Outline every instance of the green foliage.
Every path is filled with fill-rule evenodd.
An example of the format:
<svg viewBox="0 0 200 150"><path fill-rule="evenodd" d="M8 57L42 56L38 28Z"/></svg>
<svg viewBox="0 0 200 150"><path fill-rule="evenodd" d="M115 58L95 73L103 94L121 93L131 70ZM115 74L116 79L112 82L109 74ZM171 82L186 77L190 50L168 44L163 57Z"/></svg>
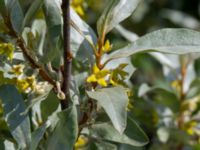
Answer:
<svg viewBox="0 0 200 150"><path fill-rule="evenodd" d="M144 12L141 7L149 7L148 1L132 0L115 0L95 1L96 4L106 2L101 6L106 6L101 15L94 13L92 17L87 11L95 11L96 7L91 0L85 1L71 1L70 16L70 51L67 57L63 55L64 47L63 22L61 3L56 0L37 0L33 1L17 0L0 0L0 47L0 133L0 149L10 149L53 150L57 149L62 150L85 150L89 149L100 150L137 150L147 149L189 149L193 150L199 149L200 132L199 127L200 90L199 85L199 70L200 32L185 28L168 28L157 30L141 36L124 28L120 23L126 19L131 28L137 29L129 21L135 22ZM189 25L180 20L193 17L165 9L161 14L166 13L166 18L184 27ZM71 76L69 89L68 106L64 109L65 98L68 94L64 92L64 80ZM71 74L66 74L64 61L72 58L72 62L68 61L72 69ZM172 18L170 14L178 14L179 20ZM89 21L91 26L87 24L85 20ZM99 20L95 16L100 16ZM94 26L98 27L93 30Z"/></svg>

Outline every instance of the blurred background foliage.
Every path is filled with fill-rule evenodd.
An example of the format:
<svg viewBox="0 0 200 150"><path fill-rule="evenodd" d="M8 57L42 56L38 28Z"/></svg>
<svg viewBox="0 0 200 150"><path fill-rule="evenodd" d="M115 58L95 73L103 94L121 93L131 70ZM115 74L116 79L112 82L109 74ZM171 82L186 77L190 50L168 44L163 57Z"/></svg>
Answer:
<svg viewBox="0 0 200 150"><path fill-rule="evenodd" d="M150 138L150 143L144 148L137 148L135 149L164 150L174 149L181 150L200 150L200 117L199 113L200 107L199 85L200 65L200 60L198 55L194 56L194 55L177 56L173 55L164 55L172 65L173 69L166 70L165 62L160 56L160 59L153 54L148 54L137 54L132 57L132 63L137 70L134 73L131 78L133 94L133 109L131 109L130 113L138 122ZM138 7L133 15L124 21L121 25L128 30L135 33L140 36L141 36L152 31L164 28L189 28L199 31L200 23L200 0L143 0ZM105 6L107 0L95 1L97 0L86 0L86 2L83 6L85 13L82 17L86 22L92 26L95 31L96 22ZM116 30L108 35L108 37L116 50L129 42ZM185 67L186 73L183 86L180 82L182 79L182 68L185 61L187 65ZM180 88L184 88L184 97L181 98ZM183 122L179 123L180 115Z"/></svg>

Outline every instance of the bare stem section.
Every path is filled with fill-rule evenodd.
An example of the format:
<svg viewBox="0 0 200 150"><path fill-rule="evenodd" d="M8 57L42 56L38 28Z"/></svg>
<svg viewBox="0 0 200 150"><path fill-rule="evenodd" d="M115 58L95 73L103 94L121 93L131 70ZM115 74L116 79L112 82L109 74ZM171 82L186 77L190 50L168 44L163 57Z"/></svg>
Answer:
<svg viewBox="0 0 200 150"><path fill-rule="evenodd" d="M70 0L62 0L62 5L61 5L63 16L63 29L64 51L63 55L64 59L64 70L63 75L64 79L63 81L62 90L65 94L65 99L61 101L61 103L62 109L66 109L69 105L70 95L70 90L69 92L71 77L71 70L72 56L70 48Z"/></svg>

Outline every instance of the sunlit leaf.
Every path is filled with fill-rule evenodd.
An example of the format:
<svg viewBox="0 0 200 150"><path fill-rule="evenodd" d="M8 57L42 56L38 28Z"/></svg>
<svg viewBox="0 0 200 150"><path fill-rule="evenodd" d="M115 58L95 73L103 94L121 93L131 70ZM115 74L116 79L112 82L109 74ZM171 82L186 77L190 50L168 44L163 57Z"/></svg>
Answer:
<svg viewBox="0 0 200 150"><path fill-rule="evenodd" d="M123 48L118 50L110 55L109 59L114 59L123 57L127 57L134 54L141 52L147 52L156 51L165 53L178 54L185 54L195 52L200 52L200 32L195 31L187 29L161 29L145 35L134 42Z"/></svg>
<svg viewBox="0 0 200 150"><path fill-rule="evenodd" d="M110 31L117 25L122 21L131 15L137 6L140 1L141 0L110 0L109 3L105 9L103 13L98 21L97 26L98 33L101 37L103 35L101 34L106 34Z"/></svg>
<svg viewBox="0 0 200 150"><path fill-rule="evenodd" d="M98 101L99 104L103 107L107 114L110 118L115 128L121 133L125 130L126 126L127 113L126 108L128 104L128 97L124 88L119 86L120 87L106 88L102 89L92 92L88 91L87 93L89 96L90 97Z"/></svg>

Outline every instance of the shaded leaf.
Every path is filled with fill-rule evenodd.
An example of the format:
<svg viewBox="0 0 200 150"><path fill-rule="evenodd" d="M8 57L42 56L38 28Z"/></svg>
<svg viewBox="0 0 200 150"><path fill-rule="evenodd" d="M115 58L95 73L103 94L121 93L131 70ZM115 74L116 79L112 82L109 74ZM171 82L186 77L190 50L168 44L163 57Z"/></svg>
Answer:
<svg viewBox="0 0 200 150"><path fill-rule="evenodd" d="M73 147L76 141L78 133L78 126L77 115L77 111L75 106L73 106L67 109L68 110L63 111L58 114L59 120L59 121L54 132L49 141L49 144L47 148L49 150L54 150L58 149L62 150L66 149L67 150L73 150Z"/></svg>
<svg viewBox="0 0 200 150"><path fill-rule="evenodd" d="M4 17L8 14L7 13L6 7L5 0L0 0L0 12L3 17Z"/></svg>
<svg viewBox="0 0 200 150"><path fill-rule="evenodd" d="M21 95L20 95L15 87L11 85L2 85L0 88L0 99L2 100L4 112L5 119L11 132L11 133L17 142L20 148L24 149L29 148L31 139L30 128L30 124L29 119L26 115L22 115L26 108Z"/></svg>
<svg viewBox="0 0 200 150"><path fill-rule="evenodd" d="M7 10L9 13L10 19L13 27L16 32L19 33L22 31L22 25L24 17L24 15L22 9L18 0L7 0Z"/></svg>
<svg viewBox="0 0 200 150"><path fill-rule="evenodd" d="M31 138L32 136L31 146L30 150L36 150L39 143L41 139L42 139L45 132L49 125L48 121L47 123L46 123L40 127L35 131L33 132Z"/></svg>
<svg viewBox="0 0 200 150"><path fill-rule="evenodd" d="M49 45L48 51L43 53L45 53L43 60L44 62L48 62L51 61L59 55L58 41L60 37L61 33L62 23L62 16L59 8L57 4L54 0L45 0L44 3L43 11L44 9L45 18L47 26L48 33L48 37L47 37L49 41L48 43Z"/></svg>

